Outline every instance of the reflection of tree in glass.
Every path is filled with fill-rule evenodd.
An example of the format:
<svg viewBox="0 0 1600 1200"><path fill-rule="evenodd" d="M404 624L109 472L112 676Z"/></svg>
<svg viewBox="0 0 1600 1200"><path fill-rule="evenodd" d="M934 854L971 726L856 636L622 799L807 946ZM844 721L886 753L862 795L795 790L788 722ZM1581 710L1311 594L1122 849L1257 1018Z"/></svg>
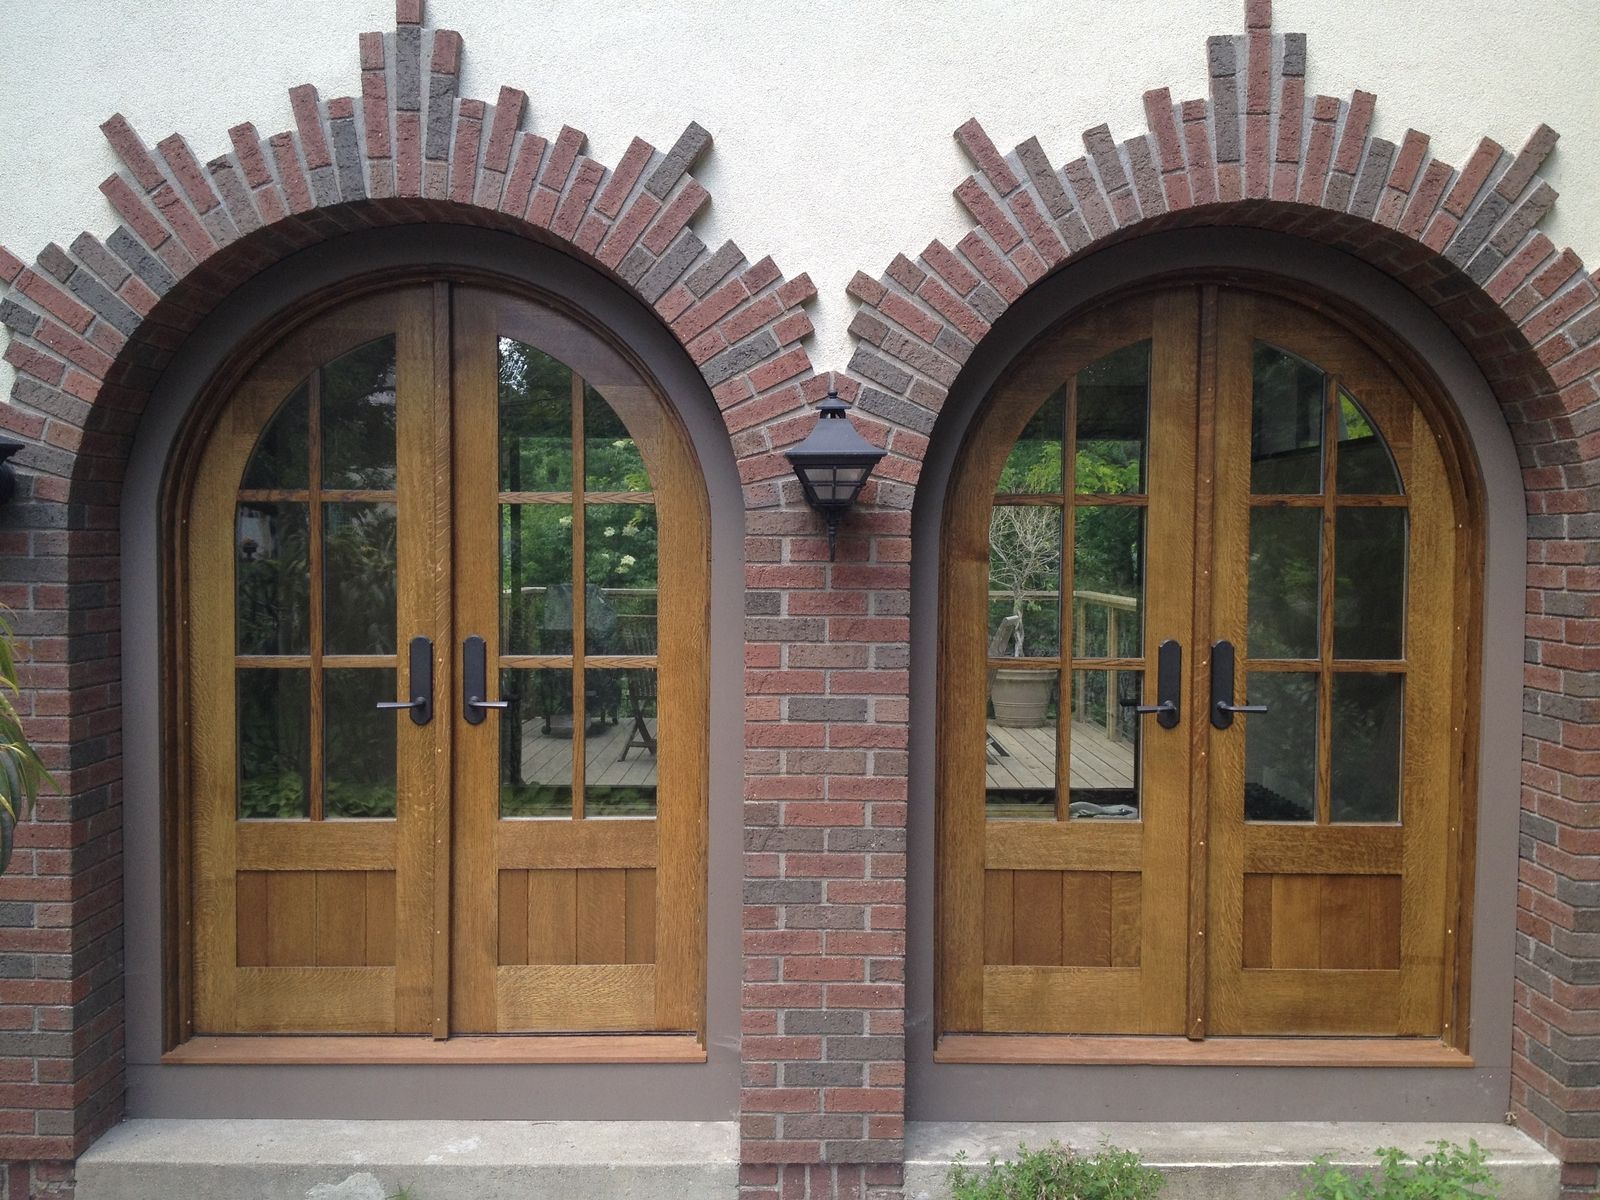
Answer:
<svg viewBox="0 0 1600 1200"><path fill-rule="evenodd" d="M238 653L246 654L303 654L309 652L308 530L305 504L240 504L236 521L236 612Z"/></svg>
<svg viewBox="0 0 1600 1200"><path fill-rule="evenodd" d="M322 473L324 486L338 488L393 489L396 477L395 423L396 417L395 339L391 336L371 342L322 367L321 394Z"/></svg>
<svg viewBox="0 0 1600 1200"><path fill-rule="evenodd" d="M1059 595L1062 551L1061 510L1051 506L996 505L992 507L990 534L990 589L1004 593L1010 599L1012 613L1024 619L1018 627L1012 653L1022 655L1025 639L1032 638L1053 647L1045 653L1055 653L1060 631L1038 620L1028 624L1029 599L1041 593Z"/></svg>
<svg viewBox="0 0 1600 1200"><path fill-rule="evenodd" d="M325 512L325 649L331 653L392 653L395 647L396 547L396 516L392 504L329 504Z"/></svg>
<svg viewBox="0 0 1600 1200"><path fill-rule="evenodd" d="M324 814L332 818L386 818L395 816L396 794L396 721L407 714L374 709L377 702L393 698L396 677L392 670L338 669L324 671Z"/></svg>
<svg viewBox="0 0 1600 1200"><path fill-rule="evenodd" d="M563 364L536 348L503 338L499 344L499 464L501 488L512 491L565 491L572 487L571 371Z"/></svg>
<svg viewBox="0 0 1600 1200"><path fill-rule="evenodd" d="M304 669L244 669L237 672L236 689L240 818L264 819L308 816L309 756L309 702L308 675Z"/></svg>

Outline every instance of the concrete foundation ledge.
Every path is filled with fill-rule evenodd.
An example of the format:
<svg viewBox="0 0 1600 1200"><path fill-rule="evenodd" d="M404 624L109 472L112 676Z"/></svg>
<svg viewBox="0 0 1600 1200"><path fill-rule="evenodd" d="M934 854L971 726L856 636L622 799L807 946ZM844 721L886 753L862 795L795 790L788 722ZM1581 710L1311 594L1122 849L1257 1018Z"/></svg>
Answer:
<svg viewBox="0 0 1600 1200"><path fill-rule="evenodd" d="M907 1126L906 1200L944 1200L949 1194L943 1180L957 1152L965 1151L969 1163L984 1164L991 1154L1003 1159L1014 1156L1019 1143L1038 1149L1053 1140L1087 1154L1107 1145L1136 1151L1168 1179L1161 1200L1284 1200L1298 1190L1301 1170L1318 1156L1326 1156L1336 1165L1371 1166L1376 1148L1393 1145L1416 1155L1443 1139L1463 1146L1472 1139L1489 1152L1489 1166L1500 1185L1499 1200L1558 1200L1559 1162L1524 1134L1503 1124L1268 1122L1212 1123L911 1123Z"/></svg>
<svg viewBox="0 0 1600 1200"><path fill-rule="evenodd" d="M172 1200L175 1196L215 1200L387 1200L405 1188L417 1200L686 1200L699 1197L733 1197L737 1191L737 1123L597 1121L583 1122L247 1120L131 1120L111 1130L78 1161L76 1200Z"/></svg>

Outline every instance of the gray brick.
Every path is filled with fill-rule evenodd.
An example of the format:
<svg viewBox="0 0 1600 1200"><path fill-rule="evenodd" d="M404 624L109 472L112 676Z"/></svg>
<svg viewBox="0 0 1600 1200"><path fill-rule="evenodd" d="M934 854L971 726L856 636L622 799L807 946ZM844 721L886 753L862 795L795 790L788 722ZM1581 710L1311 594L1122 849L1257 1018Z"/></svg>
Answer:
<svg viewBox="0 0 1600 1200"><path fill-rule="evenodd" d="M667 251L639 283L639 290L644 299L652 304L659 300L684 273L706 250L705 244L692 230L683 230Z"/></svg>
<svg viewBox="0 0 1600 1200"><path fill-rule="evenodd" d="M904 1038L897 1036L829 1036L824 1047L828 1061L899 1061L904 1059Z"/></svg>
<svg viewBox="0 0 1600 1200"><path fill-rule="evenodd" d="M806 722L860 722L868 719L868 702L863 699L836 699L796 696L787 700L787 715L790 720Z"/></svg>
<svg viewBox="0 0 1600 1200"><path fill-rule="evenodd" d="M456 76L438 72L429 72L424 158L439 161L448 160L455 112L455 98L458 81Z"/></svg>
<svg viewBox="0 0 1600 1200"><path fill-rule="evenodd" d="M420 96L421 52L422 30L415 26L402 26L395 32L395 104L398 111L419 111L421 107Z"/></svg>
<svg viewBox="0 0 1600 1200"><path fill-rule="evenodd" d="M24 902L0 902L0 926L28 928L33 926L35 921L35 905Z"/></svg>
<svg viewBox="0 0 1600 1200"><path fill-rule="evenodd" d="M735 376L748 371L764 360L777 354L779 348L774 336L769 330L765 329L708 361L701 370L709 386L713 387Z"/></svg>
<svg viewBox="0 0 1600 1200"><path fill-rule="evenodd" d="M744 836L745 850L754 853L784 853L788 852L817 853L824 849L826 831L821 828L805 826L777 826L747 829Z"/></svg>
<svg viewBox="0 0 1600 1200"><path fill-rule="evenodd" d="M1374 216L1396 149L1393 143L1380 138L1372 138L1358 177L1349 209L1352 214L1370 219Z"/></svg>
<svg viewBox="0 0 1600 1200"><path fill-rule="evenodd" d="M910 373L898 367L863 347L858 346L847 368L854 374L878 384L895 394L904 395L913 378Z"/></svg>
<svg viewBox="0 0 1600 1200"><path fill-rule="evenodd" d="M1017 157L1033 185L1046 209L1054 219L1063 218L1073 211L1073 205L1049 161L1048 157L1037 138L1030 138L1016 148Z"/></svg>
<svg viewBox="0 0 1600 1200"><path fill-rule="evenodd" d="M783 1087L861 1087L865 1078L865 1068L862 1062L851 1062L786 1062L781 1065L781 1076Z"/></svg>
<svg viewBox="0 0 1600 1200"><path fill-rule="evenodd" d="M745 612L747 616L775 616L780 614L782 603L782 592L746 592L745 597Z"/></svg>
<svg viewBox="0 0 1600 1200"><path fill-rule="evenodd" d="M865 1029L865 1013L860 1010L789 1010L782 1015L784 1035L833 1035L862 1034Z"/></svg>
<svg viewBox="0 0 1600 1200"><path fill-rule="evenodd" d="M814 904L822 901L822 882L817 880L746 880L743 886L744 903L752 905Z"/></svg>
<svg viewBox="0 0 1600 1200"><path fill-rule="evenodd" d="M925 435L931 433L938 415L930 410L901 397L895 397L874 388L862 388L856 406L862 411L881 418L894 425Z"/></svg>
<svg viewBox="0 0 1600 1200"><path fill-rule="evenodd" d="M338 202L338 184L334 168L330 165L311 169L308 174L314 198L319 206L330 207Z"/></svg>
<svg viewBox="0 0 1600 1200"><path fill-rule="evenodd" d="M836 827L827 829L827 850L834 852L897 853L906 853L906 836L904 828L856 828Z"/></svg>
<svg viewBox="0 0 1600 1200"><path fill-rule="evenodd" d="M1283 37L1282 74L1287 77L1304 77L1306 64L1306 35L1302 33L1287 33Z"/></svg>
<svg viewBox="0 0 1600 1200"><path fill-rule="evenodd" d="M125 336L132 336L143 321L126 303L116 296L87 269L77 268L66 286L72 293Z"/></svg>
<svg viewBox="0 0 1600 1200"><path fill-rule="evenodd" d="M1466 222L1457 232L1445 250L1446 259L1464 268L1510 207L1510 202L1497 193L1491 192L1486 196Z"/></svg>
<svg viewBox="0 0 1600 1200"><path fill-rule="evenodd" d="M94 237L87 233L82 233L71 244L71 249L85 265L113 289L119 288L129 277L130 271Z"/></svg>
<svg viewBox="0 0 1600 1200"><path fill-rule="evenodd" d="M826 638L826 622L824 618L806 617L802 618L789 617L785 618L752 618L745 620L746 640L762 642L823 642Z"/></svg>
<svg viewBox="0 0 1600 1200"><path fill-rule="evenodd" d="M860 930L865 928L865 910L862 906L848 905L798 905L790 908L785 915L785 926L791 929L837 929Z"/></svg>
<svg viewBox="0 0 1600 1200"><path fill-rule="evenodd" d="M655 257L641 245L634 245L616 269L618 274L627 284L636 287L655 262Z"/></svg>
<svg viewBox="0 0 1600 1200"><path fill-rule="evenodd" d="M364 175L364 169L355 120L350 118L331 121L331 144L334 155L340 199L347 203L364 198L367 194Z"/></svg>
<svg viewBox="0 0 1600 1200"><path fill-rule="evenodd" d="M41 319L39 314L8 298L0 301L0 323L24 336L31 336L37 328Z"/></svg>
<svg viewBox="0 0 1600 1200"><path fill-rule="evenodd" d="M872 1140L848 1141L830 1140L823 1144L823 1158L825 1162L856 1164L869 1163L901 1163L904 1158L903 1144L900 1140L876 1139Z"/></svg>
<svg viewBox="0 0 1600 1200"><path fill-rule="evenodd" d="M734 242L728 240L705 262L691 272L685 282L692 294L700 299L708 294L730 274L744 263L746 257Z"/></svg>
<svg viewBox="0 0 1600 1200"><path fill-rule="evenodd" d="M966 300L986 321L993 325L1004 313L1008 305L989 284L981 283Z"/></svg>
<svg viewBox="0 0 1600 1200"><path fill-rule="evenodd" d="M646 181L645 190L663 200L677 183L712 145L712 135L696 122L692 120Z"/></svg>
<svg viewBox="0 0 1600 1200"><path fill-rule="evenodd" d="M1519 246L1524 236L1534 228L1553 208L1557 199L1557 192L1548 183L1541 181L1532 194L1521 203L1496 233L1488 246L1502 256L1508 255Z"/></svg>
<svg viewBox="0 0 1600 1200"><path fill-rule="evenodd" d="M155 257L133 233L124 226L119 226L107 240L108 247L148 286L159 296L164 295L176 284L176 278L159 259Z"/></svg>

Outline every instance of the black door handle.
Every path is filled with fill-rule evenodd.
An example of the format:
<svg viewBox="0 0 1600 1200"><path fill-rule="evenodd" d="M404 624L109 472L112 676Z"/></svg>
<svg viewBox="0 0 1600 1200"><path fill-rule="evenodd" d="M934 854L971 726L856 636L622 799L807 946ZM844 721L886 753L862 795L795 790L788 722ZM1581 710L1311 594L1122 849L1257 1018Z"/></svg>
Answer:
<svg viewBox="0 0 1600 1200"><path fill-rule="evenodd" d="M1228 729L1234 724L1234 713L1265 713L1269 708L1265 705L1236 705L1232 703L1235 683L1235 649L1230 641L1222 640L1213 643L1211 661L1210 715L1213 726L1218 729Z"/></svg>
<svg viewBox="0 0 1600 1200"><path fill-rule="evenodd" d="M485 698L487 690L486 644L480 635L470 635L463 644L463 715L468 724L481 724L485 719L488 710L503 710L509 708L509 700L490 701Z"/></svg>
<svg viewBox="0 0 1600 1200"><path fill-rule="evenodd" d="M1121 702L1123 707L1130 707L1142 715L1156 714L1158 726L1169 729L1176 728L1181 718L1181 646L1175 639L1165 639L1158 648L1157 705L1141 705L1134 701Z"/></svg>
<svg viewBox="0 0 1600 1200"><path fill-rule="evenodd" d="M409 710L413 723L420 726L426 725L433 719L433 671L431 639L420 635L412 638L409 647L409 660L408 679L410 700L378 702L375 707L381 710Z"/></svg>

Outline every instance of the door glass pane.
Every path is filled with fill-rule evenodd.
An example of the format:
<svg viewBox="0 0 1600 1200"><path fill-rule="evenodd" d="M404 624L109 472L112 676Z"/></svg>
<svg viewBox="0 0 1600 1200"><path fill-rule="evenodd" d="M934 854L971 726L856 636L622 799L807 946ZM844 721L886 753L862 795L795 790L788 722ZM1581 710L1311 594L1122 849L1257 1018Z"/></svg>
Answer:
<svg viewBox="0 0 1600 1200"><path fill-rule="evenodd" d="M651 485L638 446L619 417L594 387L585 386L583 409L585 476L585 489L606 492L649 492Z"/></svg>
<svg viewBox="0 0 1600 1200"><path fill-rule="evenodd" d="M649 668L618 670L585 670L586 712L590 731L585 736L585 770L584 813L587 818L626 817L653 817L656 811L657 709L656 670Z"/></svg>
<svg viewBox="0 0 1600 1200"><path fill-rule="evenodd" d="M1142 615L1144 508L1131 506L1100 506L1079 504L1075 510L1073 602L1073 652L1076 657L1142 657Z"/></svg>
<svg viewBox="0 0 1600 1200"><path fill-rule="evenodd" d="M1268 344L1256 343L1253 359L1252 398L1252 492L1259 494L1316 494L1321 492L1324 415L1324 373L1306 361Z"/></svg>
<svg viewBox="0 0 1600 1200"><path fill-rule="evenodd" d="M499 342L499 463L501 491L535 492L567 491L572 488L572 427L571 412L572 378L569 368L537 349L504 337Z"/></svg>
<svg viewBox="0 0 1600 1200"><path fill-rule="evenodd" d="M1406 587L1407 513L1403 508L1340 508L1335 518L1334 655L1342 659L1397 659L1403 656Z"/></svg>
<svg viewBox="0 0 1600 1200"><path fill-rule="evenodd" d="M1142 702L1143 672L1136 671L1079 670L1072 672L1072 716L1070 746L1070 792L1069 815L1075 819L1135 819L1139 816L1138 768L1142 718L1134 709Z"/></svg>
<svg viewBox="0 0 1600 1200"><path fill-rule="evenodd" d="M326 503L323 507L324 652L330 654L391 654L395 651L396 593L396 506L389 503Z"/></svg>
<svg viewBox="0 0 1600 1200"><path fill-rule="evenodd" d="M1316 790L1318 713L1318 676L1315 672L1293 673L1249 672L1247 676L1247 704L1267 706L1268 712L1241 716L1246 740L1244 798L1246 819L1258 821L1314 821L1317 809Z"/></svg>
<svg viewBox="0 0 1600 1200"><path fill-rule="evenodd" d="M396 343L392 334L353 351L322 367L320 424L323 487L335 488L393 490L396 477Z"/></svg>
<svg viewBox="0 0 1600 1200"><path fill-rule="evenodd" d="M271 419L257 442L243 475L241 487L247 489L306 489L309 485L309 388L303 384L292 392Z"/></svg>
<svg viewBox="0 0 1600 1200"><path fill-rule="evenodd" d="M241 819L309 818L310 758L309 670L303 668L281 669L249 669L236 671L236 697L238 764L238 814Z"/></svg>
<svg viewBox="0 0 1600 1200"><path fill-rule="evenodd" d="M301 655L309 653L309 621L308 506L302 503L240 503L236 509L236 644L239 655Z"/></svg>
<svg viewBox="0 0 1600 1200"><path fill-rule="evenodd" d="M1386 441L1365 411L1349 394L1340 390L1338 463L1336 474L1338 492L1345 494L1373 494L1396 495L1402 492L1398 471Z"/></svg>
<svg viewBox="0 0 1600 1200"><path fill-rule="evenodd" d="M1320 537L1322 517L1321 509L1256 507L1250 511L1250 537L1247 653L1253 658L1316 658L1319 653L1320 571Z"/></svg>
<svg viewBox="0 0 1600 1200"><path fill-rule="evenodd" d="M656 643L655 621L658 581L658 536L654 506L631 504L604 504L586 506L585 546L586 578L584 623L587 654L653 654Z"/></svg>
<svg viewBox="0 0 1600 1200"><path fill-rule="evenodd" d="M396 811L396 765L397 721L411 719L405 710L377 710L376 703L401 699L396 693L396 672L390 668L372 669L328 669L323 672L324 780L324 815L328 818L393 818Z"/></svg>
<svg viewBox="0 0 1600 1200"><path fill-rule="evenodd" d="M501 615L501 653L506 654L566 654L572 652L572 510L570 505L523 504L502 506L501 563L502 594Z"/></svg>
<svg viewBox="0 0 1600 1200"><path fill-rule="evenodd" d="M1062 478L1065 408L1065 388L1060 388L1050 395L1030 419L1008 455L996 489L999 494L1049 494L1062 492Z"/></svg>
<svg viewBox="0 0 1600 1200"><path fill-rule="evenodd" d="M989 671L990 711L986 726L986 816L991 819L1054 820L1056 803L1059 671L1004 668Z"/></svg>
<svg viewBox="0 0 1600 1200"><path fill-rule="evenodd" d="M993 657L1055 657L1059 652L1062 539L1062 510L1050 505L996 505L991 509L990 536L990 650Z"/></svg>
<svg viewBox="0 0 1600 1200"><path fill-rule="evenodd" d="M1400 756L1403 713L1403 677L1397 674L1336 673L1332 691L1332 767L1329 817L1335 822L1393 822L1400 819Z"/></svg>
<svg viewBox="0 0 1600 1200"><path fill-rule="evenodd" d="M1074 468L1074 490L1078 493L1122 494L1143 492L1149 401L1150 342L1144 341L1117 350L1081 371L1076 382L1076 452Z"/></svg>
<svg viewBox="0 0 1600 1200"><path fill-rule="evenodd" d="M500 816L505 817L571 817L572 811L573 696L572 669L502 669L499 696L511 706L500 712Z"/></svg>

